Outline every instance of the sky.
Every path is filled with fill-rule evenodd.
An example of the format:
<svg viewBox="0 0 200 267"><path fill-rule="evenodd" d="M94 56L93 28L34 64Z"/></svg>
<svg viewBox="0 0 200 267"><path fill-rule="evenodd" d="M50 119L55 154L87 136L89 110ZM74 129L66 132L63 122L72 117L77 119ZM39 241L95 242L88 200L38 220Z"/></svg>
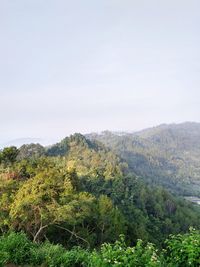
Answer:
<svg viewBox="0 0 200 267"><path fill-rule="evenodd" d="M134 131L164 123L178 123L186 121L200 121L200 0L194 0L95 0L0 0L0 144L19 138L40 138L44 140L55 140L76 132L86 133L106 130L117 131Z"/></svg>

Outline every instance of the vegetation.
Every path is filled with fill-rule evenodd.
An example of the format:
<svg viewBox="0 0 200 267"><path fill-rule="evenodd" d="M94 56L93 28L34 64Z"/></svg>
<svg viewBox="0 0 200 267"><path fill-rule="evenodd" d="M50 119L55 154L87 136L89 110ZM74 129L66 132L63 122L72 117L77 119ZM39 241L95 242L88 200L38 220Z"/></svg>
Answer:
<svg viewBox="0 0 200 267"><path fill-rule="evenodd" d="M199 143L200 137L200 123L184 123L182 124L163 125L131 134L125 133L119 134L108 132L104 132L101 134L91 134L86 136L91 140L97 140L103 143L112 150L119 156L128 163L129 170L150 184L160 185L174 193L184 196L191 196L193 195L200 196L200 147Z"/></svg>
<svg viewBox="0 0 200 267"><path fill-rule="evenodd" d="M197 266L198 259L200 208L180 198L174 196L160 187L150 187L134 174L129 172L127 163L114 153L97 141L93 142L78 133L65 139L52 147L44 148L39 145L24 145L18 149L14 147L4 148L0 153L0 265L5 266L8 262L19 265L42 266L159 266L191 266ZM190 226L195 227L197 231L192 230L190 233L186 234ZM196 247L195 253L191 250ZM169 234L173 235L168 240ZM192 240L197 240L194 245ZM177 252L180 256L176 257Z"/></svg>
<svg viewBox="0 0 200 267"><path fill-rule="evenodd" d="M13 263L17 265L35 266L64 267L109 267L113 266L140 267L183 267L181 266L190 267L188 266L198 267L200 263L200 232L191 229L189 233L182 235L171 236L166 242L166 248L161 250L157 249L153 244L149 243L145 244L140 240L138 240L135 246L127 246L122 235L114 244L106 243L102 244L99 250L91 250L91 251L77 247L67 250L63 246L51 244L47 241L41 244L32 243L24 233L16 233L12 232L1 237L0 240L0 266L6 266L6 264Z"/></svg>

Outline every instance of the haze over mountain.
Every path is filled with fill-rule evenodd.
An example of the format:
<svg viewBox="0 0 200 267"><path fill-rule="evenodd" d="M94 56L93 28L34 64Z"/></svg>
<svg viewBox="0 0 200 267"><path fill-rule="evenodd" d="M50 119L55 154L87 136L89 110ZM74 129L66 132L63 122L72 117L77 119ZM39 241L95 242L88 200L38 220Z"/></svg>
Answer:
<svg viewBox="0 0 200 267"><path fill-rule="evenodd" d="M100 153L96 159L96 154L90 151L90 144L85 141L82 135L77 134L76 142L79 140L79 144L73 142L73 137L67 137L57 144L49 146L46 148L38 144L39 139L21 139L20 142L10 144L15 145L24 142L30 145L24 145L18 150L20 151L19 158L28 157L32 155L67 156L73 166L73 157L76 157L76 163L80 164L81 160L78 160L80 151L76 148L76 144L79 146L82 143L87 151L87 161L79 167L83 173L84 168L86 172L90 164L94 164L98 157L101 162L109 160L111 163L114 159L114 166L118 159L112 158L114 154L106 151L106 147L110 149L125 163L127 163L129 171L133 173L148 183L156 185L161 185L173 192L183 195L193 195L200 196L200 123L190 122L179 124L164 124L137 132L130 133L122 132L115 132L105 131L101 133L94 133L84 135L91 140L101 142L97 143L99 148L102 147L103 158Z"/></svg>
<svg viewBox="0 0 200 267"><path fill-rule="evenodd" d="M41 143L44 141L40 138L17 138L19 139L10 140L6 142L1 144L0 142L0 148L11 146L14 146L19 147L23 145L24 144L37 143Z"/></svg>
<svg viewBox="0 0 200 267"><path fill-rule="evenodd" d="M0 94L1 98L0 113L0 120L3 129L0 133L1 144L19 137L46 137L63 136L79 132L83 133L108 129L112 131L122 129L129 131L145 128L165 122L199 121L200 115L200 89L199 69L200 55L199 51L200 43L200 18L199 14L200 2L196 0L184 1L160 1L156 0L146 1L126 1L112 0L90 1L43 1L33 0L7 1L0 2L0 31L1 35L0 50Z"/></svg>
<svg viewBox="0 0 200 267"><path fill-rule="evenodd" d="M35 144L39 143L45 146L52 144L52 143L57 141L57 139L55 138L50 139L38 138L33 138L23 137L25 138L20 138L12 140L7 140L6 142L2 143L0 143L0 149L5 148L3 147L15 146L19 148L21 146L25 144Z"/></svg>
<svg viewBox="0 0 200 267"><path fill-rule="evenodd" d="M179 0L158 1L108 0L95 1L1 0L0 5L0 116L1 127L0 136L0 267L62 267L117 267L150 267L199 267L200 249L200 68L200 0L185 1Z"/></svg>
<svg viewBox="0 0 200 267"><path fill-rule="evenodd" d="M100 134L91 134L87 135L88 138L98 140L100 141L110 148L128 163L130 170L143 178L150 183L159 184L163 185L172 191L182 194L200 194L200 123L187 122L180 124L165 124L155 127L143 130L136 133L118 134L107 131Z"/></svg>

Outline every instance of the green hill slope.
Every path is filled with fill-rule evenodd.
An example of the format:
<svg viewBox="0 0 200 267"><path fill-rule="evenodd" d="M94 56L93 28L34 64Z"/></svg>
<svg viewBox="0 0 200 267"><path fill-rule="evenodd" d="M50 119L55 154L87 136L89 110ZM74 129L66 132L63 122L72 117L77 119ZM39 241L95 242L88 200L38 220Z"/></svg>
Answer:
<svg viewBox="0 0 200 267"><path fill-rule="evenodd" d="M110 148L128 163L130 170L143 178L147 181L162 185L163 185L169 189L182 195L200 195L200 124L196 123L184 123L182 124L163 125L138 132L137 133L120 135L109 132L105 132L101 134L94 134L88 135L88 138L100 141Z"/></svg>
<svg viewBox="0 0 200 267"><path fill-rule="evenodd" d="M88 175L93 178L102 177L102 176L107 179L111 179L115 177L121 176L127 169L127 164L121 160L118 156L109 149L105 147L102 143L95 141L91 141L80 134L77 133L68 137L64 138L61 142L54 145L47 149L46 154L47 156L51 156L55 157L64 156L66 160L68 168L73 168L77 170L78 175Z"/></svg>
<svg viewBox="0 0 200 267"><path fill-rule="evenodd" d="M175 197L163 189L149 186L133 174L127 174L126 163L118 156L108 148L96 141L91 141L80 134L75 134L48 148L44 148L39 145L31 145L23 146L19 149L13 147L5 148L0 154L0 234L12 230L25 232L33 241L41 242L46 239L70 248L75 245L87 247L98 247L104 242L113 242L118 239L120 234L124 234L127 242L134 245L138 238L156 243L159 247L169 234L174 233L186 232L191 225L199 229L200 212L198 207L187 201Z"/></svg>

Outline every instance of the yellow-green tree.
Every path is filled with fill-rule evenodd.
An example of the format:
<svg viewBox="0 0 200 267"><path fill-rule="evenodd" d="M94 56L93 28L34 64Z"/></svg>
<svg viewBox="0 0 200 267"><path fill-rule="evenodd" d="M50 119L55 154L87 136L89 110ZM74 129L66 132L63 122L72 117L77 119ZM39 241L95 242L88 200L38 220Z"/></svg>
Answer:
<svg viewBox="0 0 200 267"><path fill-rule="evenodd" d="M90 214L92 205L94 200L93 196L84 192L79 193L74 189L70 180L67 176L54 169L48 169L39 173L34 177L26 181L16 194L15 199L11 206L10 213L13 229L24 230L32 235L33 239L35 242L44 236L45 231L51 226L58 226L62 223L67 222L68 225L73 225L82 220ZM71 232L67 228L66 231Z"/></svg>

